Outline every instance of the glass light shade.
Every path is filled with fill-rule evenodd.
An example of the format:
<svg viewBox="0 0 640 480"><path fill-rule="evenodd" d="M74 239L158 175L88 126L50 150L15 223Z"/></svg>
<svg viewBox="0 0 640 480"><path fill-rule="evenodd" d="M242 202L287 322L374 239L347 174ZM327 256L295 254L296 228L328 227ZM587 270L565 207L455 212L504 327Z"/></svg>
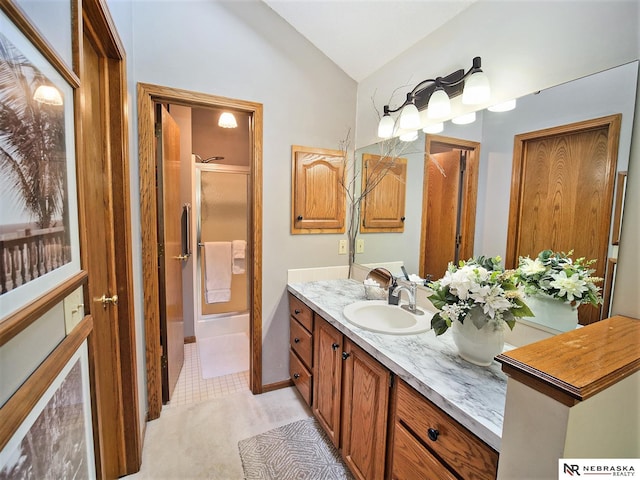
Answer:
<svg viewBox="0 0 640 480"><path fill-rule="evenodd" d="M443 88L439 88L434 91L429 100L427 108L427 112L428 118L433 119L441 119L448 116L451 110L450 100Z"/></svg>
<svg viewBox="0 0 640 480"><path fill-rule="evenodd" d="M442 132L444 128L444 126L443 122L425 126L423 129L423 132L429 134L434 134Z"/></svg>
<svg viewBox="0 0 640 480"><path fill-rule="evenodd" d="M488 78L484 72L479 71L472 74L465 82L462 98L462 104L475 105L488 101L490 98L490 87Z"/></svg>
<svg viewBox="0 0 640 480"><path fill-rule="evenodd" d="M466 114L456 117L452 119L452 123L460 125L464 125L472 123L476 120L476 115L475 111L470 113Z"/></svg>
<svg viewBox="0 0 640 480"><path fill-rule="evenodd" d="M400 115L399 126L401 129L414 130L420 128L420 117L419 112L416 106L412 103L405 105L402 110Z"/></svg>
<svg viewBox="0 0 640 480"><path fill-rule="evenodd" d="M45 104L50 105L63 105L63 100L61 95L58 89L53 86L49 85L40 85L36 90L33 97L35 101Z"/></svg>
<svg viewBox="0 0 640 480"><path fill-rule="evenodd" d="M230 112L223 112L220 116L218 123L218 127L219 126L223 128L236 128L237 126L237 122L235 116Z"/></svg>
<svg viewBox="0 0 640 480"><path fill-rule="evenodd" d="M387 139L392 137L395 123L393 118L389 115L384 115L380 120L378 127L378 137L380 138Z"/></svg>
<svg viewBox="0 0 640 480"><path fill-rule="evenodd" d="M416 140L418 137L418 132L416 131L412 131L404 133L399 137L401 141L407 142L411 142Z"/></svg>
<svg viewBox="0 0 640 480"><path fill-rule="evenodd" d="M509 111L515 109L516 105L516 99L512 99L489 107L487 109L492 112L504 112Z"/></svg>

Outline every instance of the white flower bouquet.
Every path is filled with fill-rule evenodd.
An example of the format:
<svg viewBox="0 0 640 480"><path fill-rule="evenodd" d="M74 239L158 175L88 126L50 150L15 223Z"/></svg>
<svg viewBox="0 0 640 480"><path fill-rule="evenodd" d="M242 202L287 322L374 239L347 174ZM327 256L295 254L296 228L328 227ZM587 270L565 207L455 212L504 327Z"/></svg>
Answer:
<svg viewBox="0 0 640 480"><path fill-rule="evenodd" d="M544 250L538 254L537 258L519 257L519 265L516 271L516 282L523 286L527 295L542 295L562 301L576 307L582 304L591 304L595 306L603 302L599 288L594 283L602 282L603 278L590 276L596 271L590 267L596 260L586 260L582 257L572 261L573 250L567 253Z"/></svg>
<svg viewBox="0 0 640 480"><path fill-rule="evenodd" d="M471 321L479 329L489 322L505 322L512 330L517 317L534 316L523 300L523 290L515 284L515 270L505 271L501 265L501 258L498 256L489 258L481 257L473 258L465 262L461 261L458 266L450 263L444 277L428 285L433 292L429 297L432 304L440 311L433 316L431 324L436 335L441 335L456 321L462 322Z"/></svg>

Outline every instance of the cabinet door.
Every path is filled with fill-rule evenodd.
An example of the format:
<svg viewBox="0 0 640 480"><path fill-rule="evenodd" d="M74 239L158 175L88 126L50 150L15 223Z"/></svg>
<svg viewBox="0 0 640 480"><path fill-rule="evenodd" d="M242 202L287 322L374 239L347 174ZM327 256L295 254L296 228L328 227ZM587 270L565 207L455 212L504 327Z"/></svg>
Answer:
<svg viewBox="0 0 640 480"><path fill-rule="evenodd" d="M368 354L347 339L344 346L345 355L344 366L342 434L342 456L356 478L369 480L384 479L385 469L387 426L387 418L390 390L390 372Z"/></svg>
<svg viewBox="0 0 640 480"><path fill-rule="evenodd" d="M362 192L366 192L362 204L362 211L361 232L404 232L407 162L405 158L382 157L378 155L363 154Z"/></svg>
<svg viewBox="0 0 640 480"><path fill-rule="evenodd" d="M292 157L292 211L291 234L312 233L345 233L345 213L346 195L344 173L344 157L342 151L293 146Z"/></svg>
<svg viewBox="0 0 640 480"><path fill-rule="evenodd" d="M341 392L343 337L341 333L324 320L315 315L314 342L314 360L313 405L312 409L315 417L326 432L334 445L339 448L340 430L340 406Z"/></svg>

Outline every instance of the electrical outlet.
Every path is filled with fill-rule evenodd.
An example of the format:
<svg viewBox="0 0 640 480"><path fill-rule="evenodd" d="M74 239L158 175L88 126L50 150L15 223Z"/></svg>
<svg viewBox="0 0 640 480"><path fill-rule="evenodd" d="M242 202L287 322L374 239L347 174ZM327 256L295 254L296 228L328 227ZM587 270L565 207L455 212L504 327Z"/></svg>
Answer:
<svg viewBox="0 0 640 480"><path fill-rule="evenodd" d="M347 254L347 240L339 240L339 248L338 253L341 255Z"/></svg>
<svg viewBox="0 0 640 480"><path fill-rule="evenodd" d="M364 253L364 239L357 239L356 244L356 253Z"/></svg>

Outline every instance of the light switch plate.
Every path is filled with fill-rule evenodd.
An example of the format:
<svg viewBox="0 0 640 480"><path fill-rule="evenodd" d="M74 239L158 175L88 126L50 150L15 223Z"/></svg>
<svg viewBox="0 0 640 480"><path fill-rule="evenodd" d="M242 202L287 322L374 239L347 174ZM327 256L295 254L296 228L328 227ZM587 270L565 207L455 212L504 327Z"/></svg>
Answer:
<svg viewBox="0 0 640 480"><path fill-rule="evenodd" d="M364 239L357 239L356 244L356 253L364 253Z"/></svg>
<svg viewBox="0 0 640 480"><path fill-rule="evenodd" d="M339 240L339 248L338 252L340 255L347 254L347 240Z"/></svg>

